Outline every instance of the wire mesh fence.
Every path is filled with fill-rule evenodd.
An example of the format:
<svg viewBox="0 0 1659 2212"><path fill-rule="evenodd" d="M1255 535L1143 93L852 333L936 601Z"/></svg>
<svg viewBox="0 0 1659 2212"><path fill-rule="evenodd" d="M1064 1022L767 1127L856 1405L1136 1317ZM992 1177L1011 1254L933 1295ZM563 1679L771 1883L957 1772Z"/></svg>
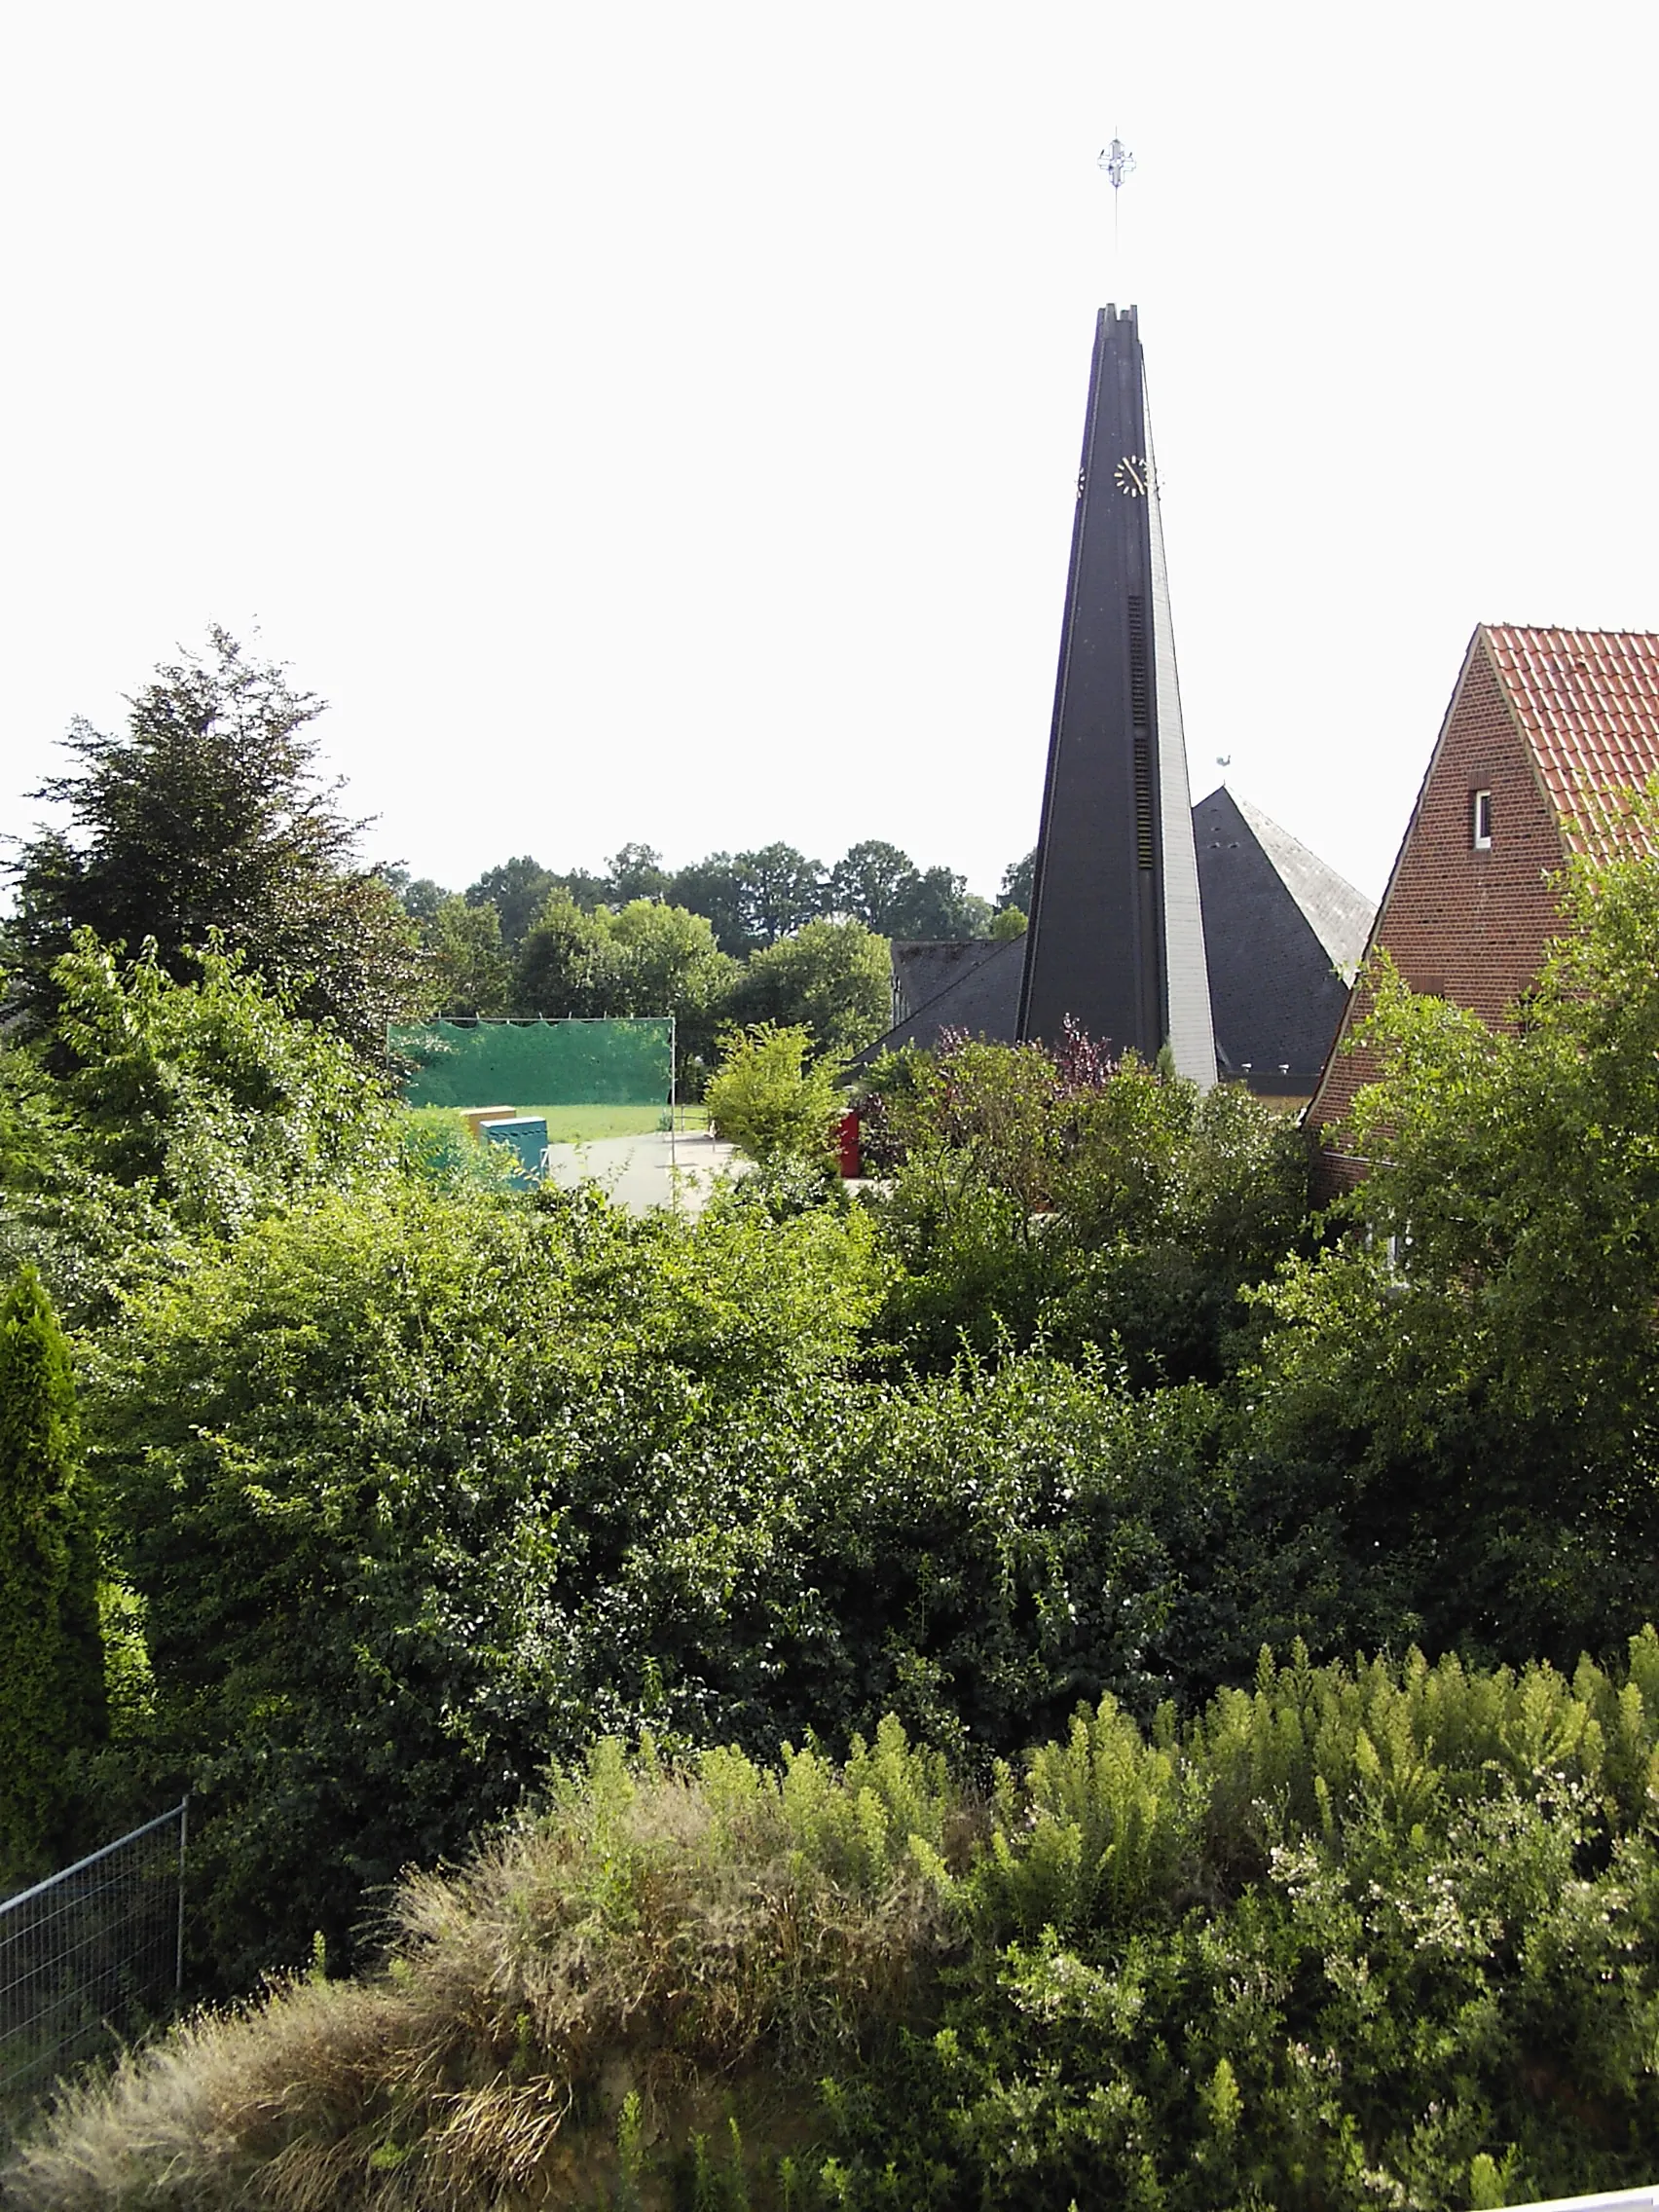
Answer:
<svg viewBox="0 0 1659 2212"><path fill-rule="evenodd" d="M0 2120L51 2086L65 2071L166 2014L182 1982L184 1874L188 1823L188 1799L68 1867L0 1903Z"/></svg>

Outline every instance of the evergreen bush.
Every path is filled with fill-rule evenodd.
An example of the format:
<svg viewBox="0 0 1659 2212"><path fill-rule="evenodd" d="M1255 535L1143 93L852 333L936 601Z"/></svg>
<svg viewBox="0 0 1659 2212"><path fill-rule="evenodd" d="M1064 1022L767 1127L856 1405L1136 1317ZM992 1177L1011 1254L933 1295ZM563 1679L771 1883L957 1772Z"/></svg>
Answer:
<svg viewBox="0 0 1659 2212"><path fill-rule="evenodd" d="M16 1887L45 1870L62 1840L70 1809L73 1756L91 1751L103 1737L106 1724L96 1550L79 1472L77 1419L68 1350L37 1272L25 1263L0 1305L0 1884Z"/></svg>

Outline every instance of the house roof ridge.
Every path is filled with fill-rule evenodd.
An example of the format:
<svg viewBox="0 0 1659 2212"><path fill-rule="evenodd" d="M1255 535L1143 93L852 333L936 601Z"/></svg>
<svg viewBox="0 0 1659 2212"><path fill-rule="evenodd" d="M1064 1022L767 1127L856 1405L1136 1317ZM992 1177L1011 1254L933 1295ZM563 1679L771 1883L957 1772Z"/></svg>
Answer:
<svg viewBox="0 0 1659 2212"><path fill-rule="evenodd" d="M1631 630L1587 630L1564 626L1483 623L1480 628L1525 741L1531 752L1545 795L1560 820L1568 849L1604 855L1616 850L1653 850L1653 834L1633 823L1630 794L1659 776L1659 633Z"/></svg>

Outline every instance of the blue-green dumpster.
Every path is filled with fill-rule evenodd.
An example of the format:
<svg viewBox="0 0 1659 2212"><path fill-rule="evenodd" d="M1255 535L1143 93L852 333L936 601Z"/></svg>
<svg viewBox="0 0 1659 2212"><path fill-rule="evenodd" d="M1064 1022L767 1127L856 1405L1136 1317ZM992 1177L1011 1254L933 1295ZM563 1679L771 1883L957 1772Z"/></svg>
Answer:
<svg viewBox="0 0 1659 2212"><path fill-rule="evenodd" d="M515 1116L482 1123L480 1132L486 1140L508 1150L514 1157L513 1180L525 1186L541 1181L543 1158L548 1142L547 1123L544 1117Z"/></svg>

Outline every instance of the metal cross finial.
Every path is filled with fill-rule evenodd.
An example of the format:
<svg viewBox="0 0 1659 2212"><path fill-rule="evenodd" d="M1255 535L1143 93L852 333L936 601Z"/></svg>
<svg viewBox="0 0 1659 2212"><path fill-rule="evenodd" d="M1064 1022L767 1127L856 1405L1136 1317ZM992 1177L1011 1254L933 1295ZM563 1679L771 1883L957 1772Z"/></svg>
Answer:
<svg viewBox="0 0 1659 2212"><path fill-rule="evenodd" d="M1108 148L1101 151L1097 164L1108 175L1115 193L1120 190L1126 176L1134 170L1136 164L1134 155L1125 148L1119 137L1114 136Z"/></svg>
<svg viewBox="0 0 1659 2212"><path fill-rule="evenodd" d="M1119 213L1121 189L1124 179L1136 167L1135 157L1124 145L1120 137L1115 134L1108 148L1102 150L1098 158L1098 166L1108 176L1113 189L1113 256L1115 274L1118 254L1120 227Z"/></svg>

